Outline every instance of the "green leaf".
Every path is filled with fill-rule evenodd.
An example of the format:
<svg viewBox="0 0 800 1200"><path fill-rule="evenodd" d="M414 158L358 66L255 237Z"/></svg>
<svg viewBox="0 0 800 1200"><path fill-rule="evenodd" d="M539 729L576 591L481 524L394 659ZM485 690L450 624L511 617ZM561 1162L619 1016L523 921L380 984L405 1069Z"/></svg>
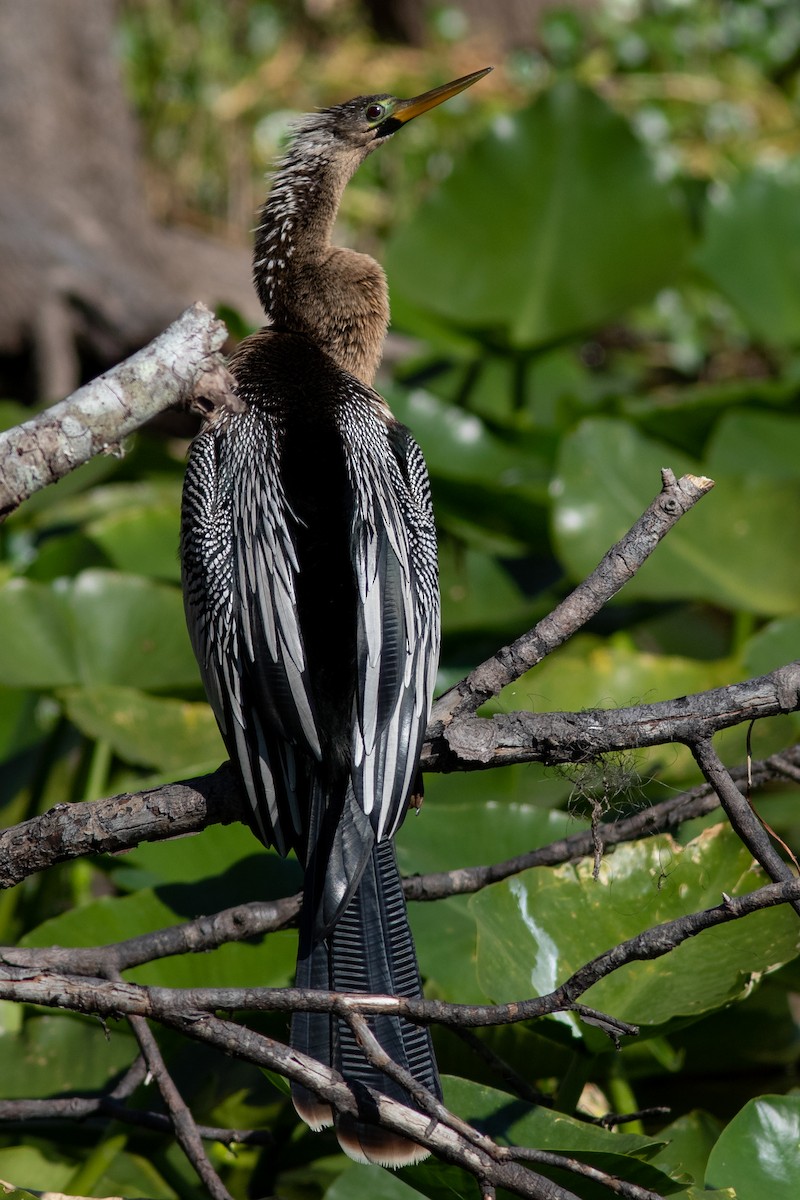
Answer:
<svg viewBox="0 0 800 1200"><path fill-rule="evenodd" d="M656 179L650 160L625 121L592 92L565 80L544 93L533 106L513 116L499 117L487 134L460 158L454 170L409 223L391 238L386 259L393 294L422 310L472 329L500 329L514 347L532 347L564 338L608 320L656 291L675 275L688 248L688 225L676 191Z"/></svg>
<svg viewBox="0 0 800 1200"><path fill-rule="evenodd" d="M149 766L165 772L177 771L202 762L223 762L227 755L211 710L205 702L191 702L151 696L136 689L109 685L64 690L58 695L70 720L89 737L108 741L115 753L127 762Z"/></svg>
<svg viewBox="0 0 800 1200"><path fill-rule="evenodd" d="M86 531L103 550L116 568L122 571L156 577L177 582L180 578L180 566L178 554L178 533L180 521L179 499L111 513L89 524Z"/></svg>
<svg viewBox="0 0 800 1200"><path fill-rule="evenodd" d="M498 553L520 554L539 537L544 541L546 491L552 469L548 447L539 436L536 441L497 436L478 415L447 403L427 391L416 389L409 393L397 392L391 397L394 414L410 427L424 452L431 477L437 520L441 526L474 542L477 535L498 540Z"/></svg>
<svg viewBox="0 0 800 1200"><path fill-rule="evenodd" d="M38 1139L29 1139L28 1144L0 1150L0 1181L24 1180L25 1187L31 1187L41 1191L61 1193L68 1183L74 1169L75 1158L66 1159L48 1142ZM26 1197L31 1194L23 1189L19 1192L12 1192L12 1199L18 1194Z"/></svg>
<svg viewBox="0 0 800 1200"><path fill-rule="evenodd" d="M491 772L482 772L478 779L456 775L456 789L462 796L443 802L440 798L440 778L432 775L426 782L426 798L421 810L408 816L397 836L398 858L404 873L422 873L498 862L580 831L583 825L569 814L540 807L531 801L531 772L502 768Z"/></svg>
<svg viewBox="0 0 800 1200"><path fill-rule="evenodd" d="M762 1096L748 1102L723 1131L710 1154L706 1172L706 1187L729 1187L734 1188L737 1200L796 1200L798 1188L798 1164L800 1160L800 1095L796 1092L786 1096Z"/></svg>
<svg viewBox="0 0 800 1200"><path fill-rule="evenodd" d="M693 1111L682 1116L660 1131L659 1136L667 1143L651 1160L675 1180L685 1179L701 1184L705 1176L706 1165L711 1151L721 1132L722 1123L708 1113L701 1111Z"/></svg>
<svg viewBox="0 0 800 1200"><path fill-rule="evenodd" d="M47 585L14 578L0 588L0 625L14 634L0 640L0 677L6 685L33 688L65 687L77 684L116 684L147 689L193 686L198 683L198 673L186 631L181 594L177 588L136 577L89 569L71 580L61 579Z"/></svg>
<svg viewBox="0 0 800 1200"><path fill-rule="evenodd" d="M125 1025L115 1024L107 1030L96 1020L72 1014L44 1015L27 1011L21 1029L12 1035L2 1036L3 1071L0 1075L0 1095L5 1099L21 1097L36 1098L102 1089L135 1059L137 1047Z"/></svg>
<svg viewBox="0 0 800 1200"><path fill-rule="evenodd" d="M325 1200L413 1200L424 1195L382 1167L368 1166L351 1166L342 1173L325 1193Z"/></svg>
<svg viewBox="0 0 800 1200"><path fill-rule="evenodd" d="M30 692L0 686L0 762L5 761L10 757L35 744L44 732L43 723L40 715L37 711L38 697Z"/></svg>
<svg viewBox="0 0 800 1200"><path fill-rule="evenodd" d="M648 1162L662 1144L661 1138L611 1132L543 1107L530 1105L506 1093L459 1078L445 1076L443 1083L445 1104L463 1118L502 1144L514 1144L576 1157L605 1172L651 1188L662 1195L678 1190L664 1173ZM532 1169L550 1176L550 1169L533 1164Z"/></svg>
<svg viewBox="0 0 800 1200"><path fill-rule="evenodd" d="M767 475L774 480L797 480L800 476L800 419L795 415L790 416L743 409L738 409L724 414L716 424L707 451L707 469L711 474L722 473L733 475Z"/></svg>
<svg viewBox="0 0 800 1200"><path fill-rule="evenodd" d="M723 892L734 895L747 893L766 881L728 825L716 825L682 847L668 836L622 846L603 859L598 880L592 878L592 862L529 871L485 890L470 901L478 923L478 970L482 987L496 1002L546 994L595 956L651 926L719 904ZM745 994L762 975L795 958L800 948L800 932L791 910L783 906L704 931L661 958L628 964L592 987L582 998L585 1003L627 1021L653 1028L677 1018L693 1017L718 1008Z"/></svg>
<svg viewBox="0 0 800 1200"><path fill-rule="evenodd" d="M743 652L743 662L748 675L755 676L767 673L800 658L800 616L777 618L761 629L748 640Z"/></svg>
<svg viewBox="0 0 800 1200"><path fill-rule="evenodd" d="M529 445L508 442L494 433L480 416L444 402L429 391L415 389L409 393L399 392L392 397L392 406L396 416L410 427L424 452L429 471L434 475L480 483L497 491L522 488L526 485L540 487L546 483L546 466Z"/></svg>
<svg viewBox="0 0 800 1200"><path fill-rule="evenodd" d="M440 581L442 604L442 624L445 635L459 633L520 630L529 626L537 610L533 602L525 596L508 571L493 557L475 549L463 548L446 541L440 548Z"/></svg>
<svg viewBox="0 0 800 1200"><path fill-rule="evenodd" d="M617 707L660 700L720 686L730 681L732 666L731 660L704 661L676 655L652 654L638 650L627 633L618 633L606 638L585 634L576 636L568 645L503 689L497 701L485 706L488 711L514 712L521 709L539 711L579 711L583 709Z"/></svg>
<svg viewBox="0 0 800 1200"><path fill-rule="evenodd" d="M695 256L696 263L703 272L737 309L755 336L772 345L795 346L800 342L800 179L795 170L783 173L752 170L727 187L716 185L706 212L704 239Z"/></svg>
<svg viewBox="0 0 800 1200"><path fill-rule="evenodd" d="M437 996L458 1003L487 1004L488 998L477 976L477 928L475 918L470 909L468 896L455 896L433 903L421 903L410 905L409 918L421 973Z"/></svg>
<svg viewBox="0 0 800 1200"><path fill-rule="evenodd" d="M773 616L796 611L800 594L800 557L785 553L785 545L800 544L800 481L773 482L768 465L758 458L758 472L740 476L716 474L716 488L673 529L623 591L624 600L690 598ZM564 439L555 485L554 532L560 555L574 579L584 578L606 551L636 521L658 491L660 468L670 466L677 475L706 473L674 449L646 438L621 420L584 420L573 434Z"/></svg>
<svg viewBox="0 0 800 1200"><path fill-rule="evenodd" d="M302 872L294 857L283 858L275 851L264 848L249 828L237 823L227 826L211 826L178 842L173 840L143 844L122 856L115 856L109 865L118 886L128 891L140 888L154 888L180 917L190 915L199 908L209 911L246 902L254 898L270 900L293 894L302 886Z"/></svg>
<svg viewBox="0 0 800 1200"><path fill-rule="evenodd" d="M534 1147L559 1153L592 1153L616 1156L636 1156L650 1160L663 1144L663 1138L612 1132L545 1107L528 1103L500 1090L454 1076L445 1076L442 1081L446 1105L459 1116L480 1128L503 1143Z"/></svg>

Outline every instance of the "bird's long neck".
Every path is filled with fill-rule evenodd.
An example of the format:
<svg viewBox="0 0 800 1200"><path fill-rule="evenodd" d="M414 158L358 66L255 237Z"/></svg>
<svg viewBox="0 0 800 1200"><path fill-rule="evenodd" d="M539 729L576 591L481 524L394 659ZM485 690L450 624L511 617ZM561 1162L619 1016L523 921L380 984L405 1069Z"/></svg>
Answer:
<svg viewBox="0 0 800 1200"><path fill-rule="evenodd" d="M262 209L254 247L254 281L261 302L274 328L305 334L348 372L371 384L379 364L389 316L387 287L382 268L368 256L331 245L331 236L344 188L361 160L361 154L344 154L329 137L303 138L293 145L277 171L268 199Z"/></svg>

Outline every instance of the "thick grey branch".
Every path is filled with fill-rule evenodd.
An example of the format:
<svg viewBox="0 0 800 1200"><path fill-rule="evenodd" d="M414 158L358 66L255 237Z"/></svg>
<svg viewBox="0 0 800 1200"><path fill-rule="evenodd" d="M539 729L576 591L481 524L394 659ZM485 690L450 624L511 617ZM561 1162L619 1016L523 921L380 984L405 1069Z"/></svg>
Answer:
<svg viewBox="0 0 800 1200"><path fill-rule="evenodd" d="M88 854L112 853L131 848L144 841L156 841L198 831L209 824L228 824L243 818L235 775L227 763L211 775L134 794L124 794L97 801L58 805L42 815L0 831L0 887L12 887L31 874L60 862Z"/></svg>
<svg viewBox="0 0 800 1200"><path fill-rule="evenodd" d="M230 391L229 378L218 353L228 336L224 325L203 305L197 302L156 339L133 356L27 422L0 435L0 519L4 518L29 496L62 477L97 454L115 449L124 437L169 406L190 400L196 393L208 397L213 404Z"/></svg>
<svg viewBox="0 0 800 1200"><path fill-rule="evenodd" d="M453 721L439 738L426 745L421 763L424 770L454 770L477 769L536 761L551 764L586 762L612 751L637 749L674 742L693 744L706 739L722 729L750 721L795 711L800 707L800 661L795 661L765 676L705 692L651 704L618 709L597 709L574 713L532 713L523 711L483 718L469 717Z"/></svg>
<svg viewBox="0 0 800 1200"><path fill-rule="evenodd" d="M215 822L227 823L240 818L237 785L227 763L212 776L142 794L63 806L0 833L0 887L11 887L34 872L73 856L125 850L142 841L193 832ZM595 831L582 831L502 862L410 877L403 882L406 899L425 901L474 892L526 869L568 862L592 853L598 841L603 848L672 830L686 820L707 814L720 803L708 783L616 821L601 824ZM71 969L89 974L125 969L168 955L208 950L225 942L252 937L294 924L299 911L300 895L273 902L252 902L107 947L65 950L54 948L53 955L69 955ZM751 765L750 776L754 787L800 772L800 746ZM732 771L732 779L745 779L745 768Z"/></svg>

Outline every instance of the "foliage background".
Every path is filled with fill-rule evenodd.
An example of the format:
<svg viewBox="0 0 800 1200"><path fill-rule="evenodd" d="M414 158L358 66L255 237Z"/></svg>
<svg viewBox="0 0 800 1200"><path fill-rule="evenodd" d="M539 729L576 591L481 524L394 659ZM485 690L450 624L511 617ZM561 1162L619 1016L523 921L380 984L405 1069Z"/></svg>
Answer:
<svg viewBox="0 0 800 1200"><path fill-rule="evenodd" d="M800 17L793 2L623 0L545 13L527 48L487 50L456 6L431 12L427 45L418 49L376 44L355 4L128 0L119 17L119 47L142 126L152 204L165 220L187 220L243 240L290 114L370 89L410 94L495 60L495 74L372 157L346 193L339 234L387 263L396 332L381 387L427 453L440 527L444 629L441 687L544 615L650 502L661 465L711 475L718 484L593 626L501 697L503 707L559 711L666 698L756 675L797 657L800 611L800 169L797 162ZM3 528L0 573L0 798L5 825L67 800L89 799L212 770L223 756L183 627L176 545L185 439L151 432L137 437L122 460L98 460L32 501ZM707 935L654 967L628 968L595 1003L645 1026L640 1041L614 1054L595 1032L562 1019L483 1035L525 1079L555 1097L555 1109L531 1110L448 1034L437 1042L453 1108L520 1142L571 1151L666 1193L790 1197L799 1183L798 936L789 913L773 912ZM731 835L710 819L610 856L597 882L582 864L533 872L476 896L413 909L412 921L429 992L452 1000L504 1000L545 990L594 953L655 922L759 884ZM104 860L59 867L0 897L0 941L68 945L111 941L243 900L287 894L298 874L237 827ZM687 752L667 746L588 769L556 772L530 767L428 780L425 813L400 834L401 865L408 873L497 860L578 829L592 807L612 817L697 782ZM394 1177L348 1164L330 1138L297 1128L285 1096L264 1076L165 1036L166 1055L195 1116L210 1124L272 1128L275 1149L210 1151L234 1196L337 1197L472 1196L475 1186L453 1169L429 1164ZM165 1138L113 1125L0 1129L0 1179L77 1194L171 1197L201 1194L181 1156ZM62 1094L104 1087L135 1054L125 1029L0 1004L3 1097ZM130 974L144 983L289 984L293 972L293 934L196 958L158 963ZM612 1134L573 1119L573 1114L631 1110L666 1103L671 1114ZM791 847L800 845L796 794L773 789L757 807ZM796 739L795 718L755 728L752 751L759 758ZM744 759L743 731L719 739L727 762ZM10 397L0 410L5 425L25 416ZM281 1037L278 1017L262 1024Z"/></svg>

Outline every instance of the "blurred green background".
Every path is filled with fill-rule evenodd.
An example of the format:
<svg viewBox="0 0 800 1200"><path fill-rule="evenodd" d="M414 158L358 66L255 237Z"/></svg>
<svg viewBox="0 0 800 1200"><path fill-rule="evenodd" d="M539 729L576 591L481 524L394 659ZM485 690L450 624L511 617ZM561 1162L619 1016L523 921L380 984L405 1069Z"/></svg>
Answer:
<svg viewBox="0 0 800 1200"><path fill-rule="evenodd" d="M476 23L457 5L429 7L420 46L380 41L354 0L325 3L128 0L119 7L116 41L141 132L149 199L158 218L243 243L292 114L369 91L409 95L494 61L494 74L372 155L345 194L338 236L386 263L394 325L380 388L420 441L429 463L440 533L444 636L440 689L546 614L651 502L663 466L712 476L717 485L590 628L501 695L494 709L562 710L647 703L744 679L800 657L800 11L794 1L614 0L542 11L523 37ZM530 1085L546 1090L555 1107L533 1110L451 1034L437 1039L450 1105L503 1137L576 1155L666 1195L795 1198L800 1180L799 935L793 915L778 909L704 935L663 961L627 968L586 1000L643 1026L641 1039L617 1053L597 1031L564 1018L480 1035ZM26 504L0 529L0 800L6 825L65 801L89 799L211 771L224 756L184 631L177 552L180 485L190 431L156 428L132 438L124 457L97 460ZM547 991L593 955L653 924L763 883L730 833L710 819L609 855L596 882L584 863L530 872L476 895L411 910L429 994L460 1001L508 1000ZM215 829L181 843L146 846L122 857L60 866L0 897L0 941L70 945L112 941L242 900L287 894L299 876L239 828ZM626 813L698 782L688 751L670 745L572 773L530 767L428 779L425 809L398 837L402 869L417 872L499 860L584 827L589 809ZM164 1036L165 1055L197 1117L208 1124L272 1129L273 1149L208 1149L235 1197L474 1197L476 1185L456 1169L428 1163L395 1177L347 1163L332 1138L297 1127L286 1097L258 1072ZM0 1179L74 1194L179 1197L203 1195L170 1139L120 1125L48 1123L0 1129ZM106 1038L96 1023L0 1004L3 1063L0 1097L64 1094L104 1087L136 1054L122 1024ZM160 984L288 984L293 976L293 934L196 958L153 964L130 977ZM800 848L797 796L786 786L757 797L758 809L791 847ZM760 759L797 739L796 717L756 725L752 753ZM582 1117L664 1104L671 1113L610 1134ZM739 728L717 740L728 763L744 761L746 736ZM5 426L29 414L10 394L0 409ZM581 1197L603 1196L593 1184L558 1176ZM224 312L234 336L247 331L241 314ZM282 1037L286 1022L275 1017L259 1025ZM136 1100L157 1107L150 1087Z"/></svg>

